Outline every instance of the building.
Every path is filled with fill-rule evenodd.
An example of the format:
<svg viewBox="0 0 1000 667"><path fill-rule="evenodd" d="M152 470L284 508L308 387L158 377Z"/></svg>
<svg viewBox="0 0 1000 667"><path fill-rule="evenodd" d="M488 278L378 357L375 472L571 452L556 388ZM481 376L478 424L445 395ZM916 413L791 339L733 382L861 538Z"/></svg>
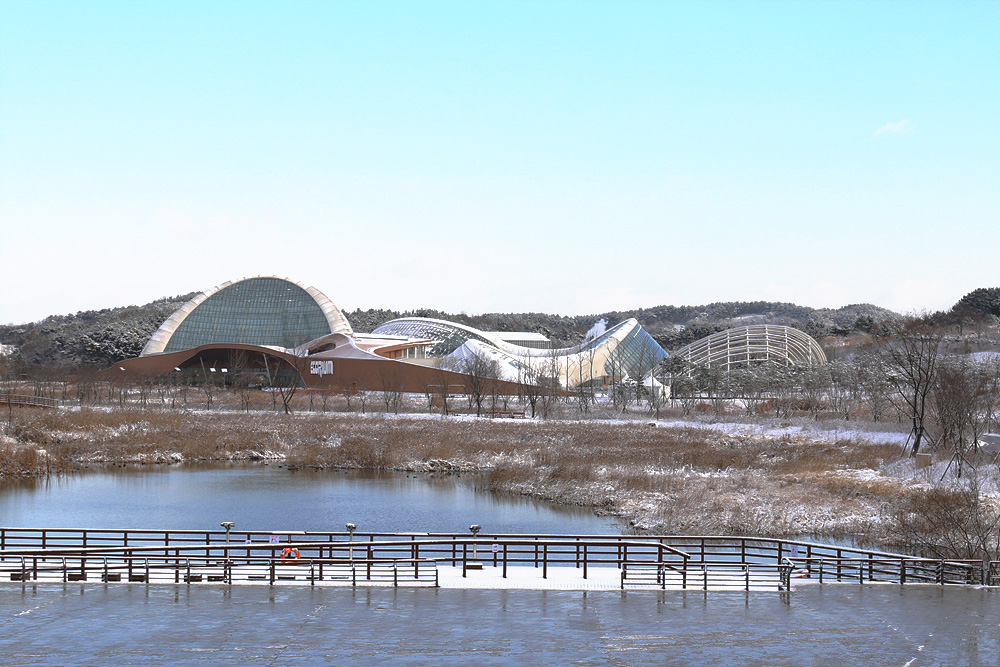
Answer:
<svg viewBox="0 0 1000 667"><path fill-rule="evenodd" d="M488 377L497 393L519 394L526 385L554 391L613 386L626 381L656 386L655 371L668 355L634 318L608 328L603 320L592 328L578 345L555 349L546 337L530 332L489 332L458 323L422 317L404 317L381 324L370 334L356 333L340 309L321 291L285 278L258 276L224 283L197 295L178 309L155 331L139 357L121 362L107 372L142 376L176 374L188 381L232 384L238 381L263 386L296 385L312 388L351 391L391 390L432 394L437 391L468 392L481 377ZM825 363L825 356L814 339L790 327L762 325L728 330L699 340L674 354L694 365L730 367L762 361L789 365Z"/></svg>
<svg viewBox="0 0 1000 667"><path fill-rule="evenodd" d="M725 371L762 363L770 363L785 366L809 366L828 363L825 354L817 342L807 334L792 327L773 325L754 325L729 329L708 336L675 351L672 356L686 362L691 367L720 368Z"/></svg>
<svg viewBox="0 0 1000 667"><path fill-rule="evenodd" d="M465 325L431 318L409 317L389 321L375 329L374 334L405 336L431 340L427 356L438 359L447 368L468 368L470 358L486 356L495 363L501 377L510 381L537 384L545 381L569 390L583 385L601 387L629 378L638 382L648 376L668 355L633 317L609 329L601 324L592 329L581 343L572 347L556 348L527 345L521 341L536 342L523 333L487 332Z"/></svg>
<svg viewBox="0 0 1000 667"><path fill-rule="evenodd" d="M426 358L431 340L405 336L355 333L345 316L330 299L319 290L285 278L258 276L224 283L195 296L176 311L159 327L138 357L117 363L108 373L122 373L136 377L173 374L192 382L210 382L230 385L238 381L266 387L293 383L310 388L350 391L389 390L407 392L431 392L436 387L448 387L456 391L465 391L468 377L461 373L417 362ZM517 388L500 382L500 389L514 394Z"/></svg>

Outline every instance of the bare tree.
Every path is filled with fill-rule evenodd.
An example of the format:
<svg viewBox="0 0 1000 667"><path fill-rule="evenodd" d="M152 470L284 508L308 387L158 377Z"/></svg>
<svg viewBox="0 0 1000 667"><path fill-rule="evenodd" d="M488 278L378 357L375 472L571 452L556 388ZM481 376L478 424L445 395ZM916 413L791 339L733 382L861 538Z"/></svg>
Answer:
<svg viewBox="0 0 1000 667"><path fill-rule="evenodd" d="M886 371L886 378L893 389L896 404L911 420L912 456L917 454L924 439L928 436L926 422L929 407L928 402L935 379L940 352L942 336L940 332L915 319L910 319L894 337L884 342L880 351Z"/></svg>
<svg viewBox="0 0 1000 667"><path fill-rule="evenodd" d="M490 391L492 384L498 376L497 362L478 350L473 349L468 356L464 357L459 363L459 370L465 374L471 400L475 406L477 416L481 416L484 402Z"/></svg>
<svg viewBox="0 0 1000 667"><path fill-rule="evenodd" d="M928 490L915 490L893 505L892 525L900 543L921 555L940 558L982 559L988 561L997 560L1000 556L1000 512L995 504L983 499L978 476L974 471L962 486L936 486Z"/></svg>
<svg viewBox="0 0 1000 667"><path fill-rule="evenodd" d="M962 358L951 358L940 361L933 388L933 407L938 426L941 430L940 444L953 450L952 462L957 465L957 476L961 478L967 450L975 448L981 435L985 433L988 419L989 383L987 370L979 364Z"/></svg>
<svg viewBox="0 0 1000 667"><path fill-rule="evenodd" d="M299 348L290 351L291 361L283 359L277 364L271 384L273 388L281 399L283 409L285 414L293 414L292 401L299 389L303 384L303 377L308 367L308 359L305 351Z"/></svg>
<svg viewBox="0 0 1000 667"><path fill-rule="evenodd" d="M382 363L377 374L380 390L386 413L391 412L398 413L402 400L405 379L401 371L395 363L391 362Z"/></svg>
<svg viewBox="0 0 1000 667"><path fill-rule="evenodd" d="M246 350L236 349L231 352L229 360L230 366L230 374L232 387L238 398L240 406L246 412L250 411L253 388L253 370L251 366L250 355Z"/></svg>

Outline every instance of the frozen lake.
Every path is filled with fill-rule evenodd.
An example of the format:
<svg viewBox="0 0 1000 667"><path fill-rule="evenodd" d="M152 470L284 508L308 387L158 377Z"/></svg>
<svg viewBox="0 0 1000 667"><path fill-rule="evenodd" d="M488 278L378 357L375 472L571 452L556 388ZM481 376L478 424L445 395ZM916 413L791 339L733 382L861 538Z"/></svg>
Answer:
<svg viewBox="0 0 1000 667"><path fill-rule="evenodd" d="M331 589L205 586L81 585L26 586L9 583L0 584L0 656L4 665L291 665L632 665L808 666L859 665L867 667L990 666L1000 663L1000 592L967 588L881 585L802 585L789 594L770 593L618 592L398 589Z"/></svg>
<svg viewBox="0 0 1000 667"><path fill-rule="evenodd" d="M909 667L1000 664L1000 591L956 587L795 583L792 593L394 589L344 589L266 586L99 584L0 584L0 665L186 665L190 664L523 665L852 665ZM242 528L285 530L340 530L347 520L372 531L464 531L473 522L492 532L620 533L617 522L594 514L477 491L475 476L439 477L298 471L276 466L117 469L6 487L0 491L0 517L6 526L133 528L214 528L227 519Z"/></svg>
<svg viewBox="0 0 1000 667"><path fill-rule="evenodd" d="M621 534L621 525L613 518L599 517L585 510L476 490L478 476L295 470L273 465L208 466L111 468L45 480L29 480L0 487L0 524L7 527L217 529L221 521L234 521L238 529L342 531L346 522L356 523L360 531L409 532L466 532L471 524L481 524L488 533Z"/></svg>

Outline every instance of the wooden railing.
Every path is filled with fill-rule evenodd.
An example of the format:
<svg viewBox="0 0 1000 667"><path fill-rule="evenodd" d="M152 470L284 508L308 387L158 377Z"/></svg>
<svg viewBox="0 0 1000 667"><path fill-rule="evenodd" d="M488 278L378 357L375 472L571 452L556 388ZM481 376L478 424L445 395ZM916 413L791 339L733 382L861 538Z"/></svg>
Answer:
<svg viewBox="0 0 1000 667"><path fill-rule="evenodd" d="M81 573L89 578L93 563L124 561L132 572L141 558L153 571L173 568L175 580L183 578L181 563L204 569L220 562L243 567L267 567L279 577L281 567L300 567L307 562L322 578L328 570L344 576L346 564L364 564L365 580L391 572L395 580L416 581L424 562L461 567L464 576L472 564L499 567L505 577L510 566L539 568L544 579L550 567L574 567L586 579L592 567L613 567L621 570L621 587L678 584L706 588L716 582L742 582L774 580L786 590L795 578L810 578L825 582L837 581L960 584L1000 584L1000 567L995 563L985 569L979 561L930 559L848 547L768 538L701 536L611 535L549 535L429 533L367 533L279 531L105 530L0 528L0 568L14 579L44 571L59 571L65 560L77 564ZM295 565L280 557L286 551L299 554Z"/></svg>
<svg viewBox="0 0 1000 667"><path fill-rule="evenodd" d="M0 392L0 404L35 407L39 407L56 408L60 406L60 402L58 399L36 396L6 393Z"/></svg>

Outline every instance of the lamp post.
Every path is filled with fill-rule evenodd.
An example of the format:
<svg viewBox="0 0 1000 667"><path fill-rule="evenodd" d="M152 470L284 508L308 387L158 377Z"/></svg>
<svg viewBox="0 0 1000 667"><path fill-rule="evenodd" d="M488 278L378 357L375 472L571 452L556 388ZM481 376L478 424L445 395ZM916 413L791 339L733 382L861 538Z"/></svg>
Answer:
<svg viewBox="0 0 1000 667"><path fill-rule="evenodd" d="M230 540L230 532L235 525L235 523L226 521L227 522L221 522L220 526L224 528L226 532L226 540L225 557L228 565L230 558L230 552L229 548Z"/></svg>
<svg viewBox="0 0 1000 667"><path fill-rule="evenodd" d="M474 541L481 529L481 525L474 524L469 527L474 539ZM473 560L477 560L477 545L475 541L473 543Z"/></svg>
<svg viewBox="0 0 1000 667"><path fill-rule="evenodd" d="M350 560L353 565L353 535L357 528L357 526L353 523L347 523L346 528L349 534L349 548Z"/></svg>

